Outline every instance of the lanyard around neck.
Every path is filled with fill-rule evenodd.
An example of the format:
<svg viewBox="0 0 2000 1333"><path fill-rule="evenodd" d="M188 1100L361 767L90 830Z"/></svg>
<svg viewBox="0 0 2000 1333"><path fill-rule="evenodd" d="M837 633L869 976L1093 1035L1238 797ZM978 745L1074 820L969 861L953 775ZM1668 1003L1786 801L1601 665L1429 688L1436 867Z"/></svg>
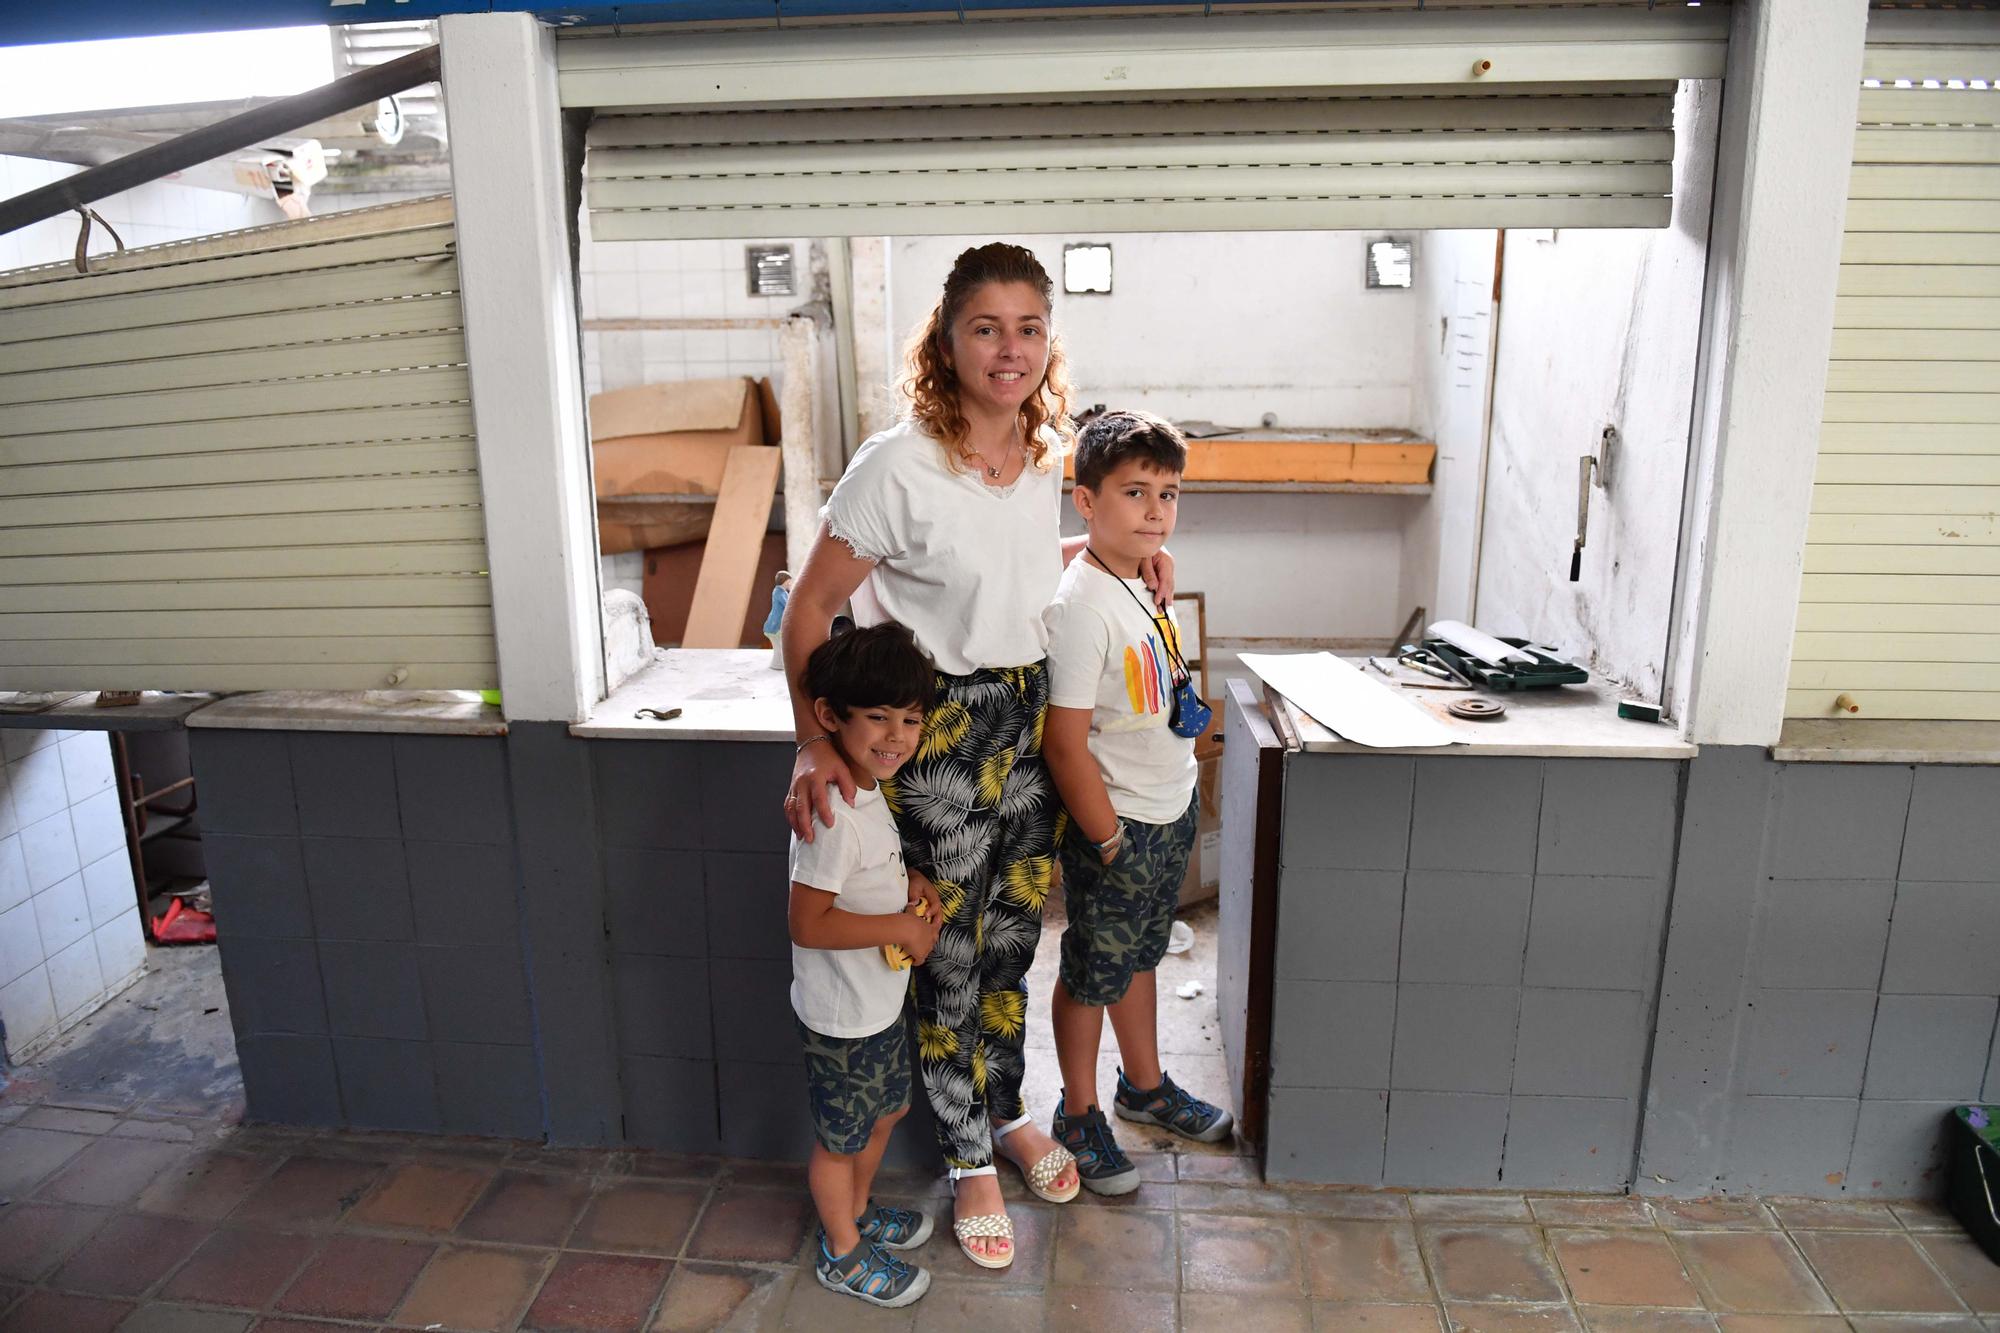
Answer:
<svg viewBox="0 0 2000 1333"><path fill-rule="evenodd" d="M1162 644L1177 672L1185 674L1189 672L1188 664L1178 648L1175 635L1169 631L1172 623L1165 613L1151 608L1134 593L1127 581L1110 570L1108 565L1086 544L1085 553L1107 576L1112 577L1159 630Z"/></svg>

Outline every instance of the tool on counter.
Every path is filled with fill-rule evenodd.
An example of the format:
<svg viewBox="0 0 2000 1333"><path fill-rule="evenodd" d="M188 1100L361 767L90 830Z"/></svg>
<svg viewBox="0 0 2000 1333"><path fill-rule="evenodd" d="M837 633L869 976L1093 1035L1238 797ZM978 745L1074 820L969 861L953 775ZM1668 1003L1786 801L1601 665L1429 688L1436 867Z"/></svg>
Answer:
<svg viewBox="0 0 2000 1333"><path fill-rule="evenodd" d="M1588 682L1589 673L1553 652L1519 638L1494 638L1451 621L1430 627L1435 635L1442 629L1457 631L1457 641L1442 635L1425 641L1420 648L1425 655L1449 667L1458 677L1484 689L1505 690L1539 688ZM1490 644L1475 651L1466 640Z"/></svg>
<svg viewBox="0 0 2000 1333"><path fill-rule="evenodd" d="M1503 703L1479 697L1451 701L1447 706L1447 711L1455 717L1477 721L1500 720L1507 710Z"/></svg>
<svg viewBox="0 0 2000 1333"><path fill-rule="evenodd" d="M1384 675L1389 676L1393 675L1392 669L1380 657L1370 656L1367 660L1369 666Z"/></svg>
<svg viewBox="0 0 2000 1333"><path fill-rule="evenodd" d="M662 722L671 721L681 716L683 710L677 706L663 710L649 707L636 710L634 717L638 719L650 719Z"/></svg>

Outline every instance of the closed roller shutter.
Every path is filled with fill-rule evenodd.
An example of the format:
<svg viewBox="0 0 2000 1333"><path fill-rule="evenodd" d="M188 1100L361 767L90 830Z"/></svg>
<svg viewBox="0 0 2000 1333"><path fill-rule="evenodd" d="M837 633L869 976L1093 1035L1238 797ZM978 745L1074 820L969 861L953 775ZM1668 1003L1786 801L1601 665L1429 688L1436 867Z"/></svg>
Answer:
<svg viewBox="0 0 2000 1333"><path fill-rule="evenodd" d="M1877 15L1871 20L1832 351L1787 710L1791 716L1833 717L1838 694L1852 694L1862 717L2000 720L2000 328L2000 15Z"/></svg>
<svg viewBox="0 0 2000 1333"><path fill-rule="evenodd" d="M488 688L497 684L482 510L449 201L429 200L134 251L85 276L60 267L0 274L0 689Z"/></svg>
<svg viewBox="0 0 2000 1333"><path fill-rule="evenodd" d="M1675 80L1722 75L1727 9L1611 5L1542 13L1505 10L1027 21L571 38L559 46L564 103L597 109L587 136L586 185L594 236L605 239L994 232L1415 228L1526 226L1657 227L1669 221Z"/></svg>

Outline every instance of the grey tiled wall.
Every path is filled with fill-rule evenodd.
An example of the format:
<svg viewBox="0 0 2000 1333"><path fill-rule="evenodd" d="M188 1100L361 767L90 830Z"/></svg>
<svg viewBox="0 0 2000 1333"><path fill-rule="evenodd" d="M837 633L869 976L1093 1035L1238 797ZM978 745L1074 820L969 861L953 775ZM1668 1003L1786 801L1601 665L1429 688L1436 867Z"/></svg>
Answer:
<svg viewBox="0 0 2000 1333"><path fill-rule="evenodd" d="M1269 1171L1273 1178L1417 1186L1612 1189L1630 1180L1660 964L1660 942L1673 864L1680 765L1668 761L1301 755L1287 757L1272 1062Z"/></svg>
<svg viewBox="0 0 2000 1333"><path fill-rule="evenodd" d="M227 990L251 1116L272 1121L539 1138L545 1124L534 1020L523 959L512 800L502 739L197 729L190 733Z"/></svg>

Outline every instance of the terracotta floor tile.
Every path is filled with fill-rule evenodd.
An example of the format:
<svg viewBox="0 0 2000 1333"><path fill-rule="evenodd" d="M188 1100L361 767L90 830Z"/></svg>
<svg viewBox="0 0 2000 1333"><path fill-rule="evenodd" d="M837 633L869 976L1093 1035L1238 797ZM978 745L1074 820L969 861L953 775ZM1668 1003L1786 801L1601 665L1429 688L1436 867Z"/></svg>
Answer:
<svg viewBox="0 0 2000 1333"><path fill-rule="evenodd" d="M162 1298L236 1307L262 1308L289 1283L315 1249L312 1236L231 1227L215 1232L161 1290Z"/></svg>
<svg viewBox="0 0 2000 1333"><path fill-rule="evenodd" d="M721 1165L718 1159L695 1155L643 1150L632 1153L626 1167L630 1174L637 1177L685 1182L711 1182L721 1173Z"/></svg>
<svg viewBox="0 0 2000 1333"><path fill-rule="evenodd" d="M0 1277L32 1282L44 1275L107 1220L102 1213L60 1205L36 1203L16 1203L0 1210Z"/></svg>
<svg viewBox="0 0 2000 1333"><path fill-rule="evenodd" d="M1915 1241L1943 1274L1961 1300L1974 1311L1984 1314L2000 1314L2000 1269L1968 1235L1933 1233L1916 1236Z"/></svg>
<svg viewBox="0 0 2000 1333"><path fill-rule="evenodd" d="M1842 1310L1849 1312L1916 1313L1964 1313L1965 1307L1926 1261L1914 1242L1903 1233L1881 1234L1814 1232L1794 1237L1802 1251Z"/></svg>
<svg viewBox="0 0 2000 1333"><path fill-rule="evenodd" d="M764 1189L795 1190L802 1194L806 1193L805 1167L802 1162L731 1160L723 1163L719 1178L730 1187ZM1018 1172L1013 1177L1018 1180Z"/></svg>
<svg viewBox="0 0 2000 1333"><path fill-rule="evenodd" d="M1963 1231L1963 1226L1944 1204L1932 1201L1898 1201L1888 1205L1903 1226L1912 1231Z"/></svg>
<svg viewBox="0 0 2000 1333"><path fill-rule="evenodd" d="M1369 1333L1438 1333L1442 1327L1440 1314L1434 1305L1362 1303L1358 1304L1314 1301L1312 1305L1316 1328L1331 1333L1350 1329L1365 1330Z"/></svg>
<svg viewBox="0 0 2000 1333"><path fill-rule="evenodd" d="M735 1327L754 1327L774 1322L799 1274L786 1271L682 1262L676 1265L651 1328L654 1333L704 1333L735 1321Z"/></svg>
<svg viewBox="0 0 2000 1333"><path fill-rule="evenodd" d="M1697 1310L1684 1310L1578 1305L1578 1313L1589 1333L1715 1333L1717 1326L1712 1315Z"/></svg>
<svg viewBox="0 0 2000 1333"><path fill-rule="evenodd" d="M163 1172L140 1195L135 1206L138 1211L219 1221L230 1213L271 1174L275 1164L272 1158L217 1151L190 1155Z"/></svg>
<svg viewBox="0 0 2000 1333"><path fill-rule="evenodd" d="M1676 1231L1715 1230L1751 1230L1776 1228L1776 1222L1764 1204L1759 1200L1733 1197L1719 1197L1704 1199L1659 1199L1653 1201L1662 1227Z"/></svg>
<svg viewBox="0 0 2000 1333"><path fill-rule="evenodd" d="M383 1170L378 1164L301 1155L287 1160L230 1215L233 1221L260 1223L283 1227L310 1227L331 1225L353 1206Z"/></svg>
<svg viewBox="0 0 2000 1333"><path fill-rule="evenodd" d="M1175 1206L1184 1211L1276 1216L1292 1213L1292 1199L1285 1191L1260 1186L1196 1181L1142 1188L1133 1194L1120 1198L1134 1200L1144 1197L1154 1201L1151 1206ZM1103 1199L1099 1203L1115 1203L1119 1199ZM1174 1202L1170 1205L1165 1200L1170 1196Z"/></svg>
<svg viewBox="0 0 2000 1333"><path fill-rule="evenodd" d="M1951 1316L1898 1315L1858 1315L1850 1317L1850 1324L1855 1333L1985 1333L1985 1325L1974 1316L1952 1317Z"/></svg>
<svg viewBox="0 0 2000 1333"><path fill-rule="evenodd" d="M1246 1329L1260 1333L1309 1333L1313 1326L1313 1314L1309 1302L1301 1297L1257 1296L1198 1292L1183 1292L1180 1304L1180 1327L1184 1333L1243 1333Z"/></svg>
<svg viewBox="0 0 2000 1333"><path fill-rule="evenodd" d="M1293 1211L1296 1215L1354 1220L1405 1221L1410 1218L1408 1195L1398 1192L1385 1192L1329 1189L1298 1189L1291 1192Z"/></svg>
<svg viewBox="0 0 2000 1333"><path fill-rule="evenodd" d="M276 1308L286 1312L351 1319L385 1318L394 1311L436 1249L431 1244L354 1236L336 1236L318 1253L276 1303Z"/></svg>
<svg viewBox="0 0 2000 1333"><path fill-rule="evenodd" d="M494 1242L558 1247L568 1235L588 1199L591 1187L588 1177L502 1170L458 1226L459 1237Z"/></svg>
<svg viewBox="0 0 2000 1333"><path fill-rule="evenodd" d="M544 1282L540 1292L521 1325L523 1330L627 1330L641 1327L673 1265L663 1260L621 1256L565 1254Z"/></svg>
<svg viewBox="0 0 2000 1333"><path fill-rule="evenodd" d="M1423 1302L1433 1299L1413 1226L1407 1222L1387 1222L1304 1219L1298 1223L1308 1287L1312 1296L1337 1301L1378 1303Z"/></svg>
<svg viewBox="0 0 2000 1333"><path fill-rule="evenodd" d="M159 1304L155 1303L142 1306L119 1327L119 1333L244 1333L253 1318L250 1314L198 1309L188 1306Z"/></svg>
<svg viewBox="0 0 2000 1333"><path fill-rule="evenodd" d="M1160 1212L1068 1207L1059 1209L1052 1282L1063 1287L1107 1286L1120 1289L1174 1291L1178 1285L1179 1271L1174 1214Z"/></svg>
<svg viewBox="0 0 2000 1333"><path fill-rule="evenodd" d="M1574 1300L1579 1304L1700 1309L1701 1300L1667 1238L1658 1231L1551 1231L1548 1236Z"/></svg>
<svg viewBox="0 0 2000 1333"><path fill-rule="evenodd" d="M1898 1230L1902 1226L1886 1204L1857 1200L1813 1200L1790 1199L1770 1201L1770 1207L1784 1227L1793 1230Z"/></svg>
<svg viewBox="0 0 2000 1333"><path fill-rule="evenodd" d="M1437 1287L1448 1301L1562 1301L1566 1296L1535 1229L1515 1226L1440 1226L1426 1228L1421 1240Z"/></svg>
<svg viewBox="0 0 2000 1333"><path fill-rule="evenodd" d="M1674 1235L1674 1242L1708 1309L1716 1312L1794 1314L1833 1312L1833 1303L1785 1235L1767 1232L1691 1232Z"/></svg>
<svg viewBox="0 0 2000 1333"><path fill-rule="evenodd" d="M685 1249L688 1257L726 1261L772 1262L787 1260L797 1253L803 1237L811 1231L815 1217L811 1203L805 1192L769 1192L719 1187L709 1203Z"/></svg>
<svg viewBox="0 0 2000 1333"><path fill-rule="evenodd" d="M1015 1229L1015 1260L1004 1270L986 1270L975 1265L963 1254L952 1235L949 1199L925 1203L936 1210L935 1237L918 1254L918 1260L940 1280L958 1280L989 1286L1043 1286L1051 1269L1059 1215L1082 1204L1080 1200L1068 1205L1009 1205L1008 1212Z"/></svg>
<svg viewBox="0 0 2000 1333"><path fill-rule="evenodd" d="M1045 1327L1049 1333L1104 1333L1108 1330L1167 1330L1176 1327L1177 1299L1172 1291L1148 1291L1059 1286L1049 1288L1044 1298Z"/></svg>
<svg viewBox="0 0 2000 1333"><path fill-rule="evenodd" d="M53 1283L65 1289L126 1296L140 1296L187 1258L207 1238L209 1227L177 1219L131 1215L113 1217L59 1269Z"/></svg>
<svg viewBox="0 0 2000 1333"><path fill-rule="evenodd" d="M1178 1181L1178 1155L1170 1153L1133 1150L1127 1154L1134 1166L1138 1167L1142 1184L1168 1184Z"/></svg>
<svg viewBox="0 0 2000 1333"><path fill-rule="evenodd" d="M264 1318L252 1326L250 1333L355 1333L355 1324L335 1323L285 1316Z"/></svg>
<svg viewBox="0 0 2000 1333"><path fill-rule="evenodd" d="M1233 1154L1191 1153L1178 1154L1176 1178L1183 1181L1199 1181L1256 1184L1263 1183L1254 1158ZM1120 1131L1127 1127L1121 1123Z"/></svg>
<svg viewBox="0 0 2000 1333"><path fill-rule="evenodd" d="M588 1202L567 1244L574 1249L621 1251L671 1257L681 1252L710 1188L702 1184L675 1184L646 1181L623 1181L608 1185ZM769 1237L761 1256L773 1259L788 1257L796 1243L796 1234L783 1253L773 1253ZM778 1198L764 1194L741 1195L767 1208ZM782 1200L795 1213L800 1200ZM745 1255L714 1255L718 1258L741 1258Z"/></svg>
<svg viewBox="0 0 2000 1333"><path fill-rule="evenodd" d="M1297 1236L1288 1220L1236 1216L1188 1214L1180 1218L1181 1291L1303 1297L1305 1291Z"/></svg>
<svg viewBox="0 0 2000 1333"><path fill-rule="evenodd" d="M45 1105L31 1108L17 1122L26 1127L61 1131L90 1135L101 1135L113 1129L118 1123L118 1116L104 1111L76 1109Z"/></svg>
<svg viewBox="0 0 2000 1333"><path fill-rule="evenodd" d="M113 1208L128 1203L168 1166L187 1155L185 1147L129 1139L101 1138L94 1141L40 1185L35 1197L49 1201Z"/></svg>
<svg viewBox="0 0 2000 1333"><path fill-rule="evenodd" d="M48 1291L34 1291L0 1319L0 1333L110 1333L136 1308L131 1303Z"/></svg>
<svg viewBox="0 0 2000 1333"><path fill-rule="evenodd" d="M929 1297L913 1306L890 1310L873 1307L852 1298L825 1290L807 1274L793 1285L776 1323L778 1328L816 1333L908 1333L915 1328L919 1308Z"/></svg>
<svg viewBox="0 0 2000 1333"><path fill-rule="evenodd" d="M1652 1227L1657 1224L1653 1207L1647 1200L1629 1197L1536 1197L1529 1200L1535 1220L1546 1226L1585 1227Z"/></svg>
<svg viewBox="0 0 2000 1333"><path fill-rule="evenodd" d="M1850 1327L1844 1318L1832 1315L1719 1314L1717 1321L1723 1333L1844 1333Z"/></svg>
<svg viewBox="0 0 2000 1333"><path fill-rule="evenodd" d="M511 1328L539 1284L554 1256L546 1252L446 1248L441 1250L417 1280L394 1318L399 1324L425 1328L433 1326L456 1330L481 1330Z"/></svg>
<svg viewBox="0 0 2000 1333"><path fill-rule="evenodd" d="M1582 1327L1569 1307L1564 1305L1521 1303L1515 1304L1446 1303L1448 1326L1454 1333L1582 1333Z"/></svg>
<svg viewBox="0 0 2000 1333"><path fill-rule="evenodd" d="M391 1166L385 1178L347 1214L344 1225L416 1232L429 1235L444 1235L452 1231L486 1187L496 1171L486 1166L449 1166L420 1162Z"/></svg>
<svg viewBox="0 0 2000 1333"><path fill-rule="evenodd" d="M1424 1222L1526 1222L1532 1220L1528 1204L1523 1196L1498 1194L1416 1194L1409 1197L1410 1207L1417 1220Z"/></svg>
<svg viewBox="0 0 2000 1333"><path fill-rule="evenodd" d="M991 1284L936 1282L914 1308L913 1328L920 1333L967 1333L974 1329L982 1333L1040 1333L1044 1326L1044 1294L1036 1290L995 1288Z"/></svg>
<svg viewBox="0 0 2000 1333"><path fill-rule="evenodd" d="M182 1143L192 1143L196 1137L193 1127L183 1122L170 1120L128 1119L119 1122L110 1132L113 1136L154 1140L159 1142Z"/></svg>

